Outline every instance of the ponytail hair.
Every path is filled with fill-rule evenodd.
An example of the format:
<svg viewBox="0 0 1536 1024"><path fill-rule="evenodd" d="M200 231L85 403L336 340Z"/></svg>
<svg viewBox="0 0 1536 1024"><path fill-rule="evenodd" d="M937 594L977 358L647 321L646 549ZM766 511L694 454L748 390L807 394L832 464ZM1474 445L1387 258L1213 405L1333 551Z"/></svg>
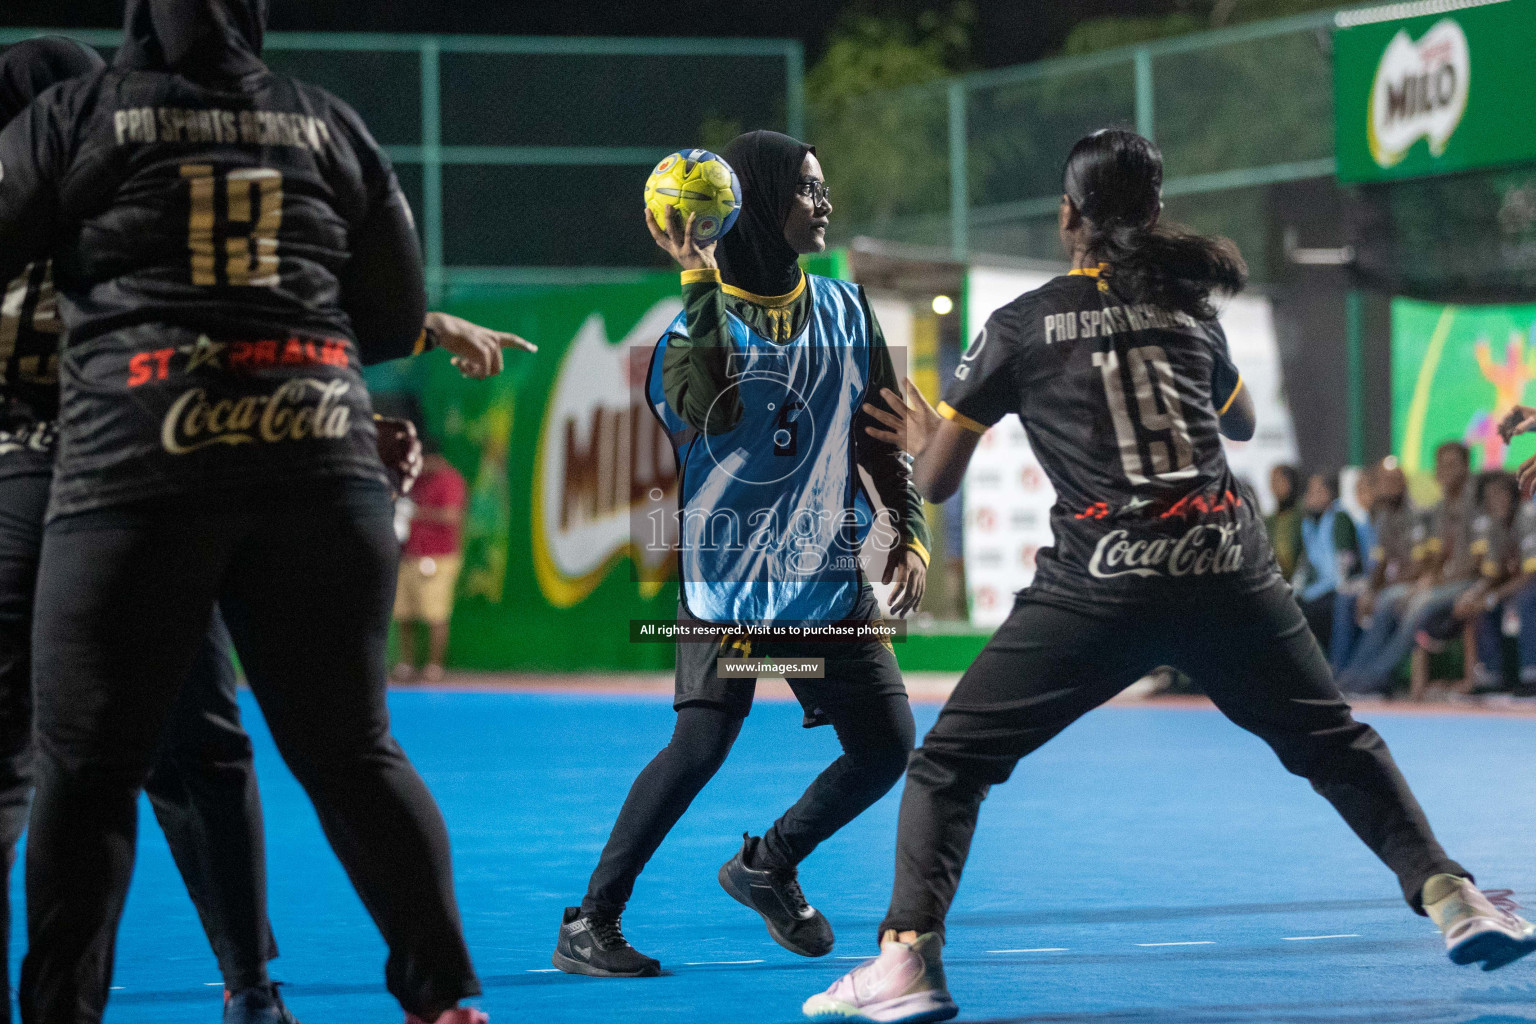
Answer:
<svg viewBox="0 0 1536 1024"><path fill-rule="evenodd" d="M1217 312L1210 299L1213 292L1235 294L1246 285L1247 267L1235 244L1226 238L1201 235L1179 226L1158 223L1161 209L1162 157L1155 145L1135 132L1108 128L1079 139L1068 156L1063 174L1063 191L1085 220L1088 258L1109 266L1106 276L1111 289L1127 300L1174 310L1203 321L1216 320Z"/></svg>

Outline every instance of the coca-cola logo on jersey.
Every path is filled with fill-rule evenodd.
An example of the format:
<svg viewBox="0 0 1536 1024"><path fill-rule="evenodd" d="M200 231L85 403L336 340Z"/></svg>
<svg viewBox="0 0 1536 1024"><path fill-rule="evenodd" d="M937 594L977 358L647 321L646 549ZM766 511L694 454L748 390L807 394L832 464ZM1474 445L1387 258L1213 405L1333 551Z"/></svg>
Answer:
<svg viewBox="0 0 1536 1024"><path fill-rule="evenodd" d="M1165 538L1130 540L1128 530L1114 530L1100 538L1089 565L1090 574L1102 580L1129 575L1141 577L1180 577L1226 574L1242 571L1245 551L1237 538L1238 526L1203 524L1192 526L1179 538Z"/></svg>
<svg viewBox="0 0 1536 1024"><path fill-rule="evenodd" d="M270 394L211 399L205 388L193 388L181 394L170 407L161 426L162 447L171 454L186 454L215 444L278 443L315 439L330 440L345 438L351 426L351 409L342 401L352 387L348 382L301 377L288 380Z"/></svg>

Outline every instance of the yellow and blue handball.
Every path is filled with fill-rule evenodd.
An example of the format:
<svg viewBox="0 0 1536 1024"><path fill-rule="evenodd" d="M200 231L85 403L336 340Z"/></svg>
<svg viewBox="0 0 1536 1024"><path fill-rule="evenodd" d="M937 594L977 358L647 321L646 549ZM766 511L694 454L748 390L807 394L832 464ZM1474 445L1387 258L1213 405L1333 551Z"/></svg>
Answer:
<svg viewBox="0 0 1536 1024"><path fill-rule="evenodd" d="M694 237L701 245L717 241L731 229L739 213L741 198L741 188L736 174L726 161L714 153L701 149L691 149L667 156L656 165L646 183L644 193L645 203L656 223L665 231L668 225L667 207L677 207L685 224L689 213L695 214Z"/></svg>

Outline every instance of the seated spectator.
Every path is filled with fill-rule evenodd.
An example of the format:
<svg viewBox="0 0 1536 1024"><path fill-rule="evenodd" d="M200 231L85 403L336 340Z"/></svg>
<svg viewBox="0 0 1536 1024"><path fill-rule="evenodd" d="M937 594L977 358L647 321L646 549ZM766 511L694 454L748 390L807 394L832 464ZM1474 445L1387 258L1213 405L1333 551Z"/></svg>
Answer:
<svg viewBox="0 0 1536 1024"><path fill-rule="evenodd" d="M1293 575L1301 552L1300 512L1297 506L1300 493L1300 474L1293 465L1279 464L1272 469L1270 484L1276 503L1276 510L1264 519L1270 542L1278 564L1284 577L1289 580Z"/></svg>
<svg viewBox="0 0 1536 1024"><path fill-rule="evenodd" d="M1422 520L1416 530L1411 586L1392 594L1384 589L1371 609L1371 621L1337 680L1341 690L1355 695L1380 695L1388 691L1394 671L1413 649L1418 632L1452 610L1457 600L1480 579L1479 567L1471 552L1470 534L1475 488L1470 485L1470 462L1467 447L1456 440L1438 446L1434 471L1444 497Z"/></svg>
<svg viewBox="0 0 1536 1024"><path fill-rule="evenodd" d="M1355 475L1355 501L1366 515L1363 519L1355 519L1355 540L1359 553L1359 571L1341 582L1333 594L1333 630L1329 638L1329 662L1336 674L1349 660L1360 626L1356 623L1361 595L1369 592L1376 577L1376 567L1382 556L1381 545L1376 544L1376 496L1379 492L1378 482L1382 474L1395 472L1399 462L1390 455L1375 465L1368 465ZM1402 493L1399 489L1398 498L1401 505Z"/></svg>
<svg viewBox="0 0 1536 1024"><path fill-rule="evenodd" d="M1473 553L1480 558L1482 580L1459 599L1454 611L1458 620L1475 624L1475 661L1471 673L1475 693L1504 689L1502 641L1506 611L1513 611L1518 619L1521 683L1536 682L1536 585L1536 506L1520 502L1516 478L1510 473L1487 474L1479 484L1482 491L1481 510L1474 527Z"/></svg>
<svg viewBox="0 0 1536 1024"><path fill-rule="evenodd" d="M1303 498L1301 522L1302 551L1291 582L1296 596L1311 629L1326 653L1331 643L1334 608L1338 589L1348 584L1360 570L1359 543L1354 521L1344 509L1338 496L1339 480L1337 473L1314 473L1309 477Z"/></svg>

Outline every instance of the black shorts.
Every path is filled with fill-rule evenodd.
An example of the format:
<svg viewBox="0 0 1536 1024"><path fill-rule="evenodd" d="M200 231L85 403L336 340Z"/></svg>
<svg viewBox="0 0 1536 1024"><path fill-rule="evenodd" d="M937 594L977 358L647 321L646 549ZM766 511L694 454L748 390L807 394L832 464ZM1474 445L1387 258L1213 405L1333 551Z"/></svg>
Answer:
<svg viewBox="0 0 1536 1024"><path fill-rule="evenodd" d="M696 705L714 705L742 718L746 717L754 700L756 679L719 677L716 662L723 657L791 659L825 658L825 679L787 679L805 713L804 726L808 728L831 723L823 707L838 702L838 690L855 686L877 695L905 695L905 688L892 645L887 641L758 641L722 630L716 642L677 642L674 708ZM881 619L881 612L872 588L864 587L847 622L866 622ZM680 604L678 621L695 621Z"/></svg>

